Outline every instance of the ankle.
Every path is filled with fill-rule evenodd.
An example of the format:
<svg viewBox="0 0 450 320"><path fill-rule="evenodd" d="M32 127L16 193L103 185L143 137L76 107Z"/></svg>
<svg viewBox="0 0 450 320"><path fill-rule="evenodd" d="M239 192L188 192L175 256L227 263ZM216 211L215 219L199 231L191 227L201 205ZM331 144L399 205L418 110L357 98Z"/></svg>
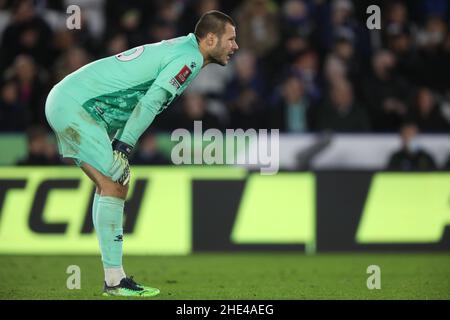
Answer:
<svg viewBox="0 0 450 320"><path fill-rule="evenodd" d="M126 277L126 275L124 271L122 266L120 267L108 268L104 268L105 276L105 281L107 286L115 286L119 284L120 284L121 280Z"/></svg>

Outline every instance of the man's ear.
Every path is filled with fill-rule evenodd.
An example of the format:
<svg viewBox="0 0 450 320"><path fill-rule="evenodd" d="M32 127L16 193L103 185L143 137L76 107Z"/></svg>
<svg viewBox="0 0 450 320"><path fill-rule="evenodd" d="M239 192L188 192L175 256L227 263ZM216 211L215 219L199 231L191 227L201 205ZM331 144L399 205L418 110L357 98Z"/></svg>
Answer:
<svg viewBox="0 0 450 320"><path fill-rule="evenodd" d="M206 42L208 46L213 47L215 46L218 39L216 35L214 33L210 32L208 32L206 38Z"/></svg>

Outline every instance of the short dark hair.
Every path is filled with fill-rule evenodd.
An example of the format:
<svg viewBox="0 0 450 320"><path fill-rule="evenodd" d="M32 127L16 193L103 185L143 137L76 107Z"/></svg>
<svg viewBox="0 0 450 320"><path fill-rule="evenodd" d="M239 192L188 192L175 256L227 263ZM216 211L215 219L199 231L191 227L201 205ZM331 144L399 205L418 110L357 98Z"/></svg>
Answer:
<svg viewBox="0 0 450 320"><path fill-rule="evenodd" d="M204 13L200 18L195 27L194 33L198 39L202 39L210 32L219 36L221 36L225 31L225 27L226 23L228 23L235 27L235 23L231 17L219 11L215 10L211 10Z"/></svg>

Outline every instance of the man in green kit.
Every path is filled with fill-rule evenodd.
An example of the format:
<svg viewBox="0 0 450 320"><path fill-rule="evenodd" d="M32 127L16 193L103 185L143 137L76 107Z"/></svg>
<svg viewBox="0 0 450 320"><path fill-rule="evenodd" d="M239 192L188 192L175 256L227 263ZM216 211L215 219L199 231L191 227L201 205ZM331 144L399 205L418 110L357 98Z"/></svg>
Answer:
<svg viewBox="0 0 450 320"><path fill-rule="evenodd" d="M123 213L130 177L128 158L138 139L150 125L157 114L163 111L189 84L199 73L201 68L212 62L225 66L233 53L237 50L235 24L229 16L218 11L209 11L200 18L195 28L195 32L185 36L141 46L113 56L98 60L83 67L66 77L53 88L47 98L45 110L47 119L58 139L59 150L63 157L71 158L97 186L92 207L93 221L100 247L105 274L105 279L103 295L114 296L155 296L160 293L158 289L137 284L131 277L127 277L122 267ZM114 135L112 142L109 137Z"/></svg>

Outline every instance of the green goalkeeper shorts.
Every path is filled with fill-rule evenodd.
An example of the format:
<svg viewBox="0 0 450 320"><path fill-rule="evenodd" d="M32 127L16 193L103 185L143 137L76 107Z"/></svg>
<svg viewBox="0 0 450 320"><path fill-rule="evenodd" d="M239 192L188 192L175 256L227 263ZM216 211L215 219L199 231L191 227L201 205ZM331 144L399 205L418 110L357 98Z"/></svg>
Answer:
<svg viewBox="0 0 450 320"><path fill-rule="evenodd" d="M49 94L46 101L45 110L47 120L57 137L59 153L64 157L74 159L76 164L79 166L84 162L92 166L106 176L110 176L109 171L112 165L113 159L113 152L110 139L106 127L106 125L93 118L81 105L68 95L57 88L53 88Z"/></svg>

